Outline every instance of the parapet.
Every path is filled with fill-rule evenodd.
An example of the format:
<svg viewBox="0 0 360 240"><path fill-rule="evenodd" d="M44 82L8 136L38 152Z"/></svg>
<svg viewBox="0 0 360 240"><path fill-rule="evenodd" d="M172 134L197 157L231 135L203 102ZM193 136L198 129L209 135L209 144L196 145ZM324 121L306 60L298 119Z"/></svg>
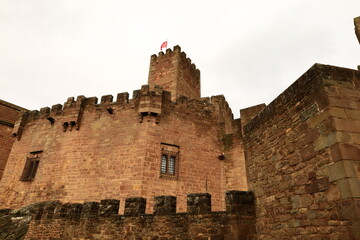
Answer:
<svg viewBox="0 0 360 240"><path fill-rule="evenodd" d="M118 93L115 103L112 95L105 95L101 97L100 103L98 103L98 98L94 97L86 98L85 96L81 95L75 98L70 96L64 104L56 104L50 107L44 107L40 109L40 111L35 110L31 111L27 110L23 110L20 114L20 116L14 125L12 136L17 137L18 140L20 140L23 131L26 124L32 121L40 119L47 119L52 126L53 124L61 118L61 125L64 132L69 131L76 130L80 129L82 117L84 110L90 107L106 110L110 114L114 114L114 105L118 108L129 108L133 107L139 96L135 94L133 99L129 101L129 96L128 92Z"/></svg>
<svg viewBox="0 0 360 240"><path fill-rule="evenodd" d="M207 193L188 195L188 213L176 213L176 196L155 196L154 214L145 214L146 198L126 198L125 203L125 211L123 216L118 214L120 201L115 199L106 199L99 202L73 203L62 204L58 201L33 204L18 210L0 209L0 217L5 224L0 224L0 236L13 236L17 239L84 239L90 236L100 239L156 239L160 236L165 239L196 239L216 239L252 239L255 234L255 216L253 196L250 192L231 191L226 193L226 201L227 211L211 212L211 195Z"/></svg>
<svg viewBox="0 0 360 240"><path fill-rule="evenodd" d="M172 49L167 49L165 55L162 51L157 55L152 55L150 60L150 64L148 80L148 84L152 86L157 85L161 85L164 90L171 92L172 96L171 98L174 103L179 96L185 96L190 99L196 98L200 98L200 72L194 63L192 63L191 59L186 56L186 53L182 52L180 46L176 46Z"/></svg>
<svg viewBox="0 0 360 240"><path fill-rule="evenodd" d="M120 200L114 199L105 199L98 202L72 203L62 204L58 201L43 202L38 204L34 204L29 207L25 207L19 210L0 209L0 213L7 215L14 214L16 211L19 216L19 212L25 214L30 214L34 216L35 220L46 219L68 219L75 220L98 217L110 217L118 215ZM226 213L233 214L240 214L245 216L251 216L255 214L254 209L254 197L252 192L242 191L227 191L225 196L226 208ZM187 194L187 213L192 215L211 214L211 195L208 193L200 193L196 194ZM171 215L176 214L176 197L166 195L164 196L156 196L154 199L154 210L153 215L158 216ZM124 217L133 217L145 215L146 203L146 198L127 198L125 201Z"/></svg>
<svg viewBox="0 0 360 240"><path fill-rule="evenodd" d="M192 61L191 59L187 57L186 53L181 51L181 47L179 45L175 45L172 51L170 48L166 49L166 53L164 54L162 51L158 53L158 55L155 54L151 56L151 62L154 62L160 59L165 58L171 57L177 54L180 56L180 60L188 66L190 67L188 68L197 73L198 78L200 79L200 70L196 68L196 66Z"/></svg>
<svg viewBox="0 0 360 240"><path fill-rule="evenodd" d="M20 140L26 125L33 121L44 121L40 124L48 124L52 126L61 127L64 132L70 132L80 129L84 113L90 113L95 111L100 114L116 114L122 111L131 109L138 113L139 123L153 121L158 125L165 109L171 109L181 114L186 113L203 119L205 118L223 125L230 130L233 117L232 112L223 95L208 97L190 99L184 96L179 96L175 103L172 101L170 92L164 90L162 86L154 85L143 85L140 90L135 90L132 99L129 99L129 93L125 92L117 94L115 102L113 95L105 95L101 97L99 102L97 97L92 97L88 98L81 95L76 98L70 96L63 105L57 103L51 107L44 107L37 111L23 111L14 126L12 135ZM232 131L226 130L227 134Z"/></svg>
<svg viewBox="0 0 360 240"><path fill-rule="evenodd" d="M324 80L332 78L336 79L336 81L345 82L351 83L355 79L360 79L360 72L356 70L332 66L328 65L319 64L315 64L297 80L289 87L268 105L258 114L246 124L243 128L245 134L250 133L264 122L271 118L276 114L283 114L280 106L284 106L284 103L291 102L295 104L303 100L304 96L307 96L315 91L322 85ZM325 100L319 103L319 110L322 110L326 105Z"/></svg>
<svg viewBox="0 0 360 240"><path fill-rule="evenodd" d="M173 50L172 50L169 48L166 49L166 54L165 54L161 51L157 54L159 55L153 54L151 57L151 61L155 61L156 60L160 57L162 57L166 55L171 55L175 53L179 53L180 55L181 51L181 47L178 45L177 45L173 47Z"/></svg>
<svg viewBox="0 0 360 240"><path fill-rule="evenodd" d="M246 108L240 110L241 124L241 126L244 126L252 119L263 110L266 106L265 104L260 104ZM244 134L243 128L242 130L242 134Z"/></svg>

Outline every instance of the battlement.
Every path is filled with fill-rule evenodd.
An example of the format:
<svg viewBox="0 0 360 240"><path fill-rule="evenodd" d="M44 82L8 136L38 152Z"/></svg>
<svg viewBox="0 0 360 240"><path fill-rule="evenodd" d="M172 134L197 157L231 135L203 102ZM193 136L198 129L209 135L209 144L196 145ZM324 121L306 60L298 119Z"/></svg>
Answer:
<svg viewBox="0 0 360 240"><path fill-rule="evenodd" d="M39 110L27 111L22 111L19 118L15 124L12 132L12 136L20 140L22 134L25 126L31 122L43 119L48 120L49 124L54 125L56 121L60 121L64 132L80 129L82 118L84 111L102 111L111 114L115 114L120 111L132 109L138 112L140 122L144 122L144 117L148 117L149 122L151 117L155 117L155 121L158 125L164 107L168 106L177 106L180 108L185 108L187 112L192 112L196 115L202 117L215 117L219 123L229 122L225 125L230 127L233 115L231 110L223 95L200 98L188 98L185 96L179 96L176 102L172 102L172 96L170 92L164 90L162 86L156 85L143 85L141 89L133 91L133 98L129 100L129 92L118 93L115 101L113 95L105 95L100 98L100 103L97 97L87 97L80 95L75 98L70 96L64 104L56 104L50 107L44 107Z"/></svg>
<svg viewBox="0 0 360 240"><path fill-rule="evenodd" d="M34 205L34 209L30 211L34 216L35 220L46 219L76 219L94 217L109 217L119 215L120 200L114 199L105 199L98 202L72 203L65 203L63 204L58 201L45 202ZM227 191L225 195L226 209L226 213L246 215L250 216L255 214L254 209L254 196L252 192L233 190L235 191ZM195 194L187 194L187 214L211 214L211 194L207 193L199 193ZM176 196L154 196L154 210L153 215L158 215L160 216L176 214ZM134 198L126 198L125 203L124 217L132 217L145 215L146 203L146 199L133 197ZM6 212L7 214L11 214L11 210L0 210L0 212Z"/></svg>
<svg viewBox="0 0 360 240"><path fill-rule="evenodd" d="M319 64L315 64L296 81L282 93L268 105L262 109L262 111L248 122L244 127L244 133L247 134L252 133L253 129L265 122L270 118L277 114L282 113L282 109L278 106L283 106L285 102L298 102L302 100L304 95L308 95L312 91L322 85L326 84L327 79L331 78L335 78L340 81L346 82L350 82L360 78L360 72L356 70L332 66L328 65ZM324 103L319 103L319 110L322 110Z"/></svg>
<svg viewBox="0 0 360 240"><path fill-rule="evenodd" d="M179 55L180 57L181 62L191 71L194 72L198 80L200 81L200 71L192 61L191 59L187 57L186 53L181 51L181 47L179 45L175 45L172 51L170 48L166 49L166 53L162 52L162 51L158 53L158 55L155 54L151 56L151 63L159 60L163 60L165 58L170 58L176 56L174 55Z"/></svg>
<svg viewBox="0 0 360 240"><path fill-rule="evenodd" d="M19 227L27 230L25 239L39 238L48 239L55 237L62 238L69 234L76 239L93 234L104 239L109 233L112 238L121 239L133 239L129 236L145 237L156 236L176 236L182 239L198 239L199 234L212 239L222 239L227 236L234 240L238 235L250 240L255 232L254 225L255 214L254 207L254 197L251 192L235 191L228 191L225 196L226 204L226 212L211 212L211 195L207 193L187 194L187 213L176 213L176 196L155 196L154 214L145 214L146 198L126 198L125 203L125 210L123 215L118 215L120 201L115 199L106 199L99 202L71 203L62 204L58 201L36 203L17 210L0 209L0 217L4 219L22 219L21 223L17 224L10 220L0 229L3 233L13 232L14 236L19 234ZM98 230L106 227L106 232ZM169 223L169 216L172 219ZM31 220L28 216L32 216Z"/></svg>
<svg viewBox="0 0 360 240"><path fill-rule="evenodd" d="M114 114L116 111L126 109L138 109L139 121L143 122L144 117L151 116L156 118L156 123L159 123L160 117L162 112L163 102L169 100L173 102L179 101L179 104L187 103L191 100L200 98L200 72L192 62L181 49L180 46L174 46L173 50L167 49L165 54L161 52L157 55L151 55L148 85L143 85L141 89L133 91L133 98L129 99L129 93L119 93L115 101L113 95L108 95L102 96L98 104L98 98L94 97L87 98L81 95L76 98L70 96L63 105L57 104L50 107L41 108L40 111L24 111L21 116L15 124L12 135L20 140L23 131L26 124L32 121L40 119L47 119L52 126L59 118L64 131L80 130L83 112L93 107L99 110L105 110L110 114ZM228 113L232 114L228 106L225 108ZM217 108L219 112L224 110L221 108Z"/></svg>
<svg viewBox="0 0 360 240"><path fill-rule="evenodd" d="M103 108L105 109L110 106L123 106L127 104L131 105L142 95L150 94L154 96L155 95L162 95L162 90L161 86L156 86L150 89L148 85L143 85L140 90L134 90L133 97L132 99L129 99L129 92L118 93L115 102L113 95L107 95L101 96L100 100L96 97L86 97L82 95L76 97L76 101L74 97L69 97L64 104L56 104L49 107L44 107L39 110L23 111L23 115L26 115L28 121L55 116L67 114L71 110L82 107L92 107Z"/></svg>
<svg viewBox="0 0 360 240"><path fill-rule="evenodd" d="M119 215L120 204L120 200L114 199L105 199L98 202L72 203L62 203L59 201L53 201L36 203L17 210L5 209L0 209L0 214L5 215L24 215L28 214L33 215L35 220L46 219L63 219L67 218L72 219L76 219L94 217L109 217ZM250 216L255 214L254 209L254 196L252 192L246 191L239 191L234 190L225 192L226 213L246 215ZM211 194L206 193L187 194L187 214L211 214ZM176 214L176 205L177 201L175 196L163 195L165 196L154 196L154 210L153 215L171 215ZM145 215L146 203L146 199L139 197L140 198L133 197L131 198L126 198L123 216L126 217L131 217Z"/></svg>
<svg viewBox="0 0 360 240"><path fill-rule="evenodd" d="M27 120L30 121L48 117L51 116L63 115L67 113L66 110L74 109L74 108L82 106L85 107L90 106L88 107L106 108L110 106L122 106L128 104L133 106L135 101L139 100L140 96L150 96L152 97L165 95L166 96L170 95L170 93L162 89L162 86L155 85L155 86L146 85L142 85L141 89L137 90L134 90L133 98L129 99L129 92L118 93L115 102L112 95L105 95L101 97L100 103L97 97L91 97L87 98L81 95L75 98L70 96L64 104L56 104L49 107L44 107L39 110L26 110L22 111L22 115L26 116ZM197 99L189 99L184 96L180 96L178 101L173 104L180 105L184 104L197 102L201 105L208 105L220 102L219 99L224 103L225 108L227 112L230 112L231 110L223 95L218 95L216 96L199 98ZM168 101L171 98L167 97Z"/></svg>
<svg viewBox="0 0 360 240"><path fill-rule="evenodd" d="M153 214L145 214L146 198L126 198L125 203L125 210L123 215L118 215L120 201L115 199L104 199L99 202L71 203L62 204L58 201L36 203L17 210L5 209L0 209L0 218L6 220L0 226L0 234L11 235L18 239L64 239L69 236L73 239L81 239L85 237L92 239L103 239L107 237L114 239L137 239L141 238L152 239L159 236L183 239L198 239L199 235L207 239L239 239L252 239L255 233L254 224L255 217L254 204L254 197L251 192L230 191L226 193L226 212L211 212L211 195L207 193L188 195L188 204L187 213L176 213L176 196L155 196L155 206Z"/></svg>
<svg viewBox="0 0 360 240"><path fill-rule="evenodd" d="M118 93L115 102L113 95L107 95L101 96L100 100L96 97L86 97L82 95L76 97L76 101L74 97L69 97L64 104L56 104L49 107L44 107L39 110L24 110L22 115L26 115L28 121L44 118L51 116L63 115L67 113L66 111L80 106L87 107L92 107L103 108L105 109L110 106L123 106L127 104L130 106L134 106L134 102L139 100L140 96L149 96L153 97L165 95L165 99L171 100L169 99L170 93L163 90L162 86L157 85L153 86L147 85L142 85L140 89L133 91L133 98L130 100L128 92ZM232 114L231 110L223 95L216 95L216 96L197 98L199 99L190 99L184 96L180 96L174 104L179 105L191 103L199 103L199 105L209 105L213 104L218 103L223 105L225 111Z"/></svg>
<svg viewBox="0 0 360 240"><path fill-rule="evenodd" d="M166 54L163 54L165 53L161 51L157 54L159 55L153 54L151 57L151 61L154 61L158 59L156 58L162 57L166 55L171 55L175 53L181 53L181 47L179 45L175 45L177 46L174 46L173 50L172 50L169 48L166 49Z"/></svg>
<svg viewBox="0 0 360 240"><path fill-rule="evenodd" d="M180 46L176 46L172 49L167 49L165 55L162 51L157 55L152 55L150 61L150 65L148 83L150 85L158 85L162 86L164 90L171 92L172 96L172 101L176 101L179 96L185 96L188 98L200 98L200 71L196 67L195 63L192 63L191 59L186 56L186 53L182 52Z"/></svg>

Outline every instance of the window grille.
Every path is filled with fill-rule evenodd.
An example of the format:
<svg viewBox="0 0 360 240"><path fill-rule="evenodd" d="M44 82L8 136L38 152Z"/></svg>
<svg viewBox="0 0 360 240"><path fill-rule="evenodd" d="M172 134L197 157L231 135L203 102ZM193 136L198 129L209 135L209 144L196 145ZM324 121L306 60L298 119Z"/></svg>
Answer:
<svg viewBox="0 0 360 240"><path fill-rule="evenodd" d="M179 151L177 146L167 145L162 144L161 157L160 174L160 178L171 179L176 179L178 178L179 158Z"/></svg>
<svg viewBox="0 0 360 240"><path fill-rule="evenodd" d="M161 173L164 173L164 175L167 171L167 159L168 159L167 155L163 154L162 153L161 162Z"/></svg>

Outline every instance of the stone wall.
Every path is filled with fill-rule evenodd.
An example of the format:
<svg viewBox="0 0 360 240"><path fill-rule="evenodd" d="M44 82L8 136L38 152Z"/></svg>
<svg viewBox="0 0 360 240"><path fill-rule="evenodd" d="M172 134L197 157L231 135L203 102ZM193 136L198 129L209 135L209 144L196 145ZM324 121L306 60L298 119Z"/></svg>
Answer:
<svg viewBox="0 0 360 240"><path fill-rule="evenodd" d="M12 130L16 121L19 117L20 111L24 110L26 110L22 108L13 104L0 100L0 156L0 180L1 180L3 172L5 168L9 154L10 154L11 148L15 139L15 138L12 137Z"/></svg>
<svg viewBox="0 0 360 240"><path fill-rule="evenodd" d="M188 100L184 98L175 103L171 101L169 92L164 91L159 87L152 88L145 84L140 90L135 91L133 99L129 99L127 93L119 93L115 102L110 94L102 97L99 104L96 98L77 97L69 99L63 106L59 104L37 111L27 112L15 125L13 133L17 138L12 150L3 180L0 184L0 199L2 207L18 207L42 201L57 200L68 202L98 201L104 198L123 200L128 197L144 197L148 199L147 212L152 212L153 195L178 195L178 212L186 211L186 194L197 192L207 192L213 195L213 210L222 210L226 207L222 195L225 190L235 189L246 190L244 160L240 135L235 133L236 144L227 143L235 153L228 153L225 160L220 160L219 156L224 152L224 136L235 131L235 126L231 111L223 96ZM179 153L176 164L176 173L172 176L160 173L161 158L163 147L177 149ZM40 158L35 178L30 181L20 181L26 162L33 158ZM231 166L236 166L236 172L226 173L231 170ZM122 205L120 212L125 211ZM240 182L237 178L242 174Z"/></svg>
<svg viewBox="0 0 360 240"><path fill-rule="evenodd" d="M187 213L176 213L176 198L172 196L161 196L155 197L154 214L145 214L146 198L129 198L125 200L125 210L124 215L118 215L120 201L112 199L103 200L99 202L89 202L82 204L73 203L63 204L59 202L46 202L34 205L18 210L0 210L0 228L2 225L1 219L8 218L7 228L0 229L6 240L24 239L28 240L67 239L122 239L126 240L137 239L159 239L168 240L172 239L201 240L210 239L214 240L225 239L229 240L244 239L250 240L254 238L254 213L253 196L250 192L228 191L226 195L226 212L211 212L211 194L190 194L187 198ZM32 215L32 220L18 225L10 219L16 218L28 218ZM13 229L22 229L15 237Z"/></svg>
<svg viewBox="0 0 360 240"><path fill-rule="evenodd" d="M244 133L243 127L252 119L257 115L258 115L260 111L264 109L267 106L264 104L260 104L258 105L257 105L243 109L240 110L241 121L242 131L243 135Z"/></svg>
<svg viewBox="0 0 360 240"><path fill-rule="evenodd" d="M255 194L257 215L256 226L258 239L360 239L359 211L360 183L359 179L360 139L360 71L316 64L263 110L244 127L244 139L249 187Z"/></svg>
<svg viewBox="0 0 360 240"><path fill-rule="evenodd" d="M173 50L169 49L166 49L166 54L160 52L158 56L153 54L151 57L149 72L148 83L151 86L158 85L162 86L164 90L171 92L172 96L171 97L172 101L176 101L180 96L184 96L190 99L199 98L201 97L200 90L200 72L192 62L191 59L186 57L186 53L182 52L180 46L175 46Z"/></svg>
<svg viewBox="0 0 360 240"><path fill-rule="evenodd" d="M242 190L248 190L247 182L247 178L245 166L244 148L243 143L243 139L241 131L241 122L239 118L233 122L233 127L234 131L232 133L223 135L223 139L222 140L224 145L223 158L225 174L225 190L237 189Z"/></svg>

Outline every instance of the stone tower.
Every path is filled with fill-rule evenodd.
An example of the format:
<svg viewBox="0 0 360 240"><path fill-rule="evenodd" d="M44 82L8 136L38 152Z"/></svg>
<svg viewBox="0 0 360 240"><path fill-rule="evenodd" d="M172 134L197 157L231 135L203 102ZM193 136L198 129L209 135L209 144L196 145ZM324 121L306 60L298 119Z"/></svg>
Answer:
<svg viewBox="0 0 360 240"><path fill-rule="evenodd" d="M151 57L148 81L149 86L159 85L162 86L164 90L171 92L171 100L174 101L180 96L184 96L190 99L196 98L200 98L200 71L196 67L194 63L193 65L190 59L191 58L187 58L185 53L181 52L181 48L179 46L175 46L173 50L169 49L166 50L166 55L162 52L159 53L159 56L153 55Z"/></svg>

